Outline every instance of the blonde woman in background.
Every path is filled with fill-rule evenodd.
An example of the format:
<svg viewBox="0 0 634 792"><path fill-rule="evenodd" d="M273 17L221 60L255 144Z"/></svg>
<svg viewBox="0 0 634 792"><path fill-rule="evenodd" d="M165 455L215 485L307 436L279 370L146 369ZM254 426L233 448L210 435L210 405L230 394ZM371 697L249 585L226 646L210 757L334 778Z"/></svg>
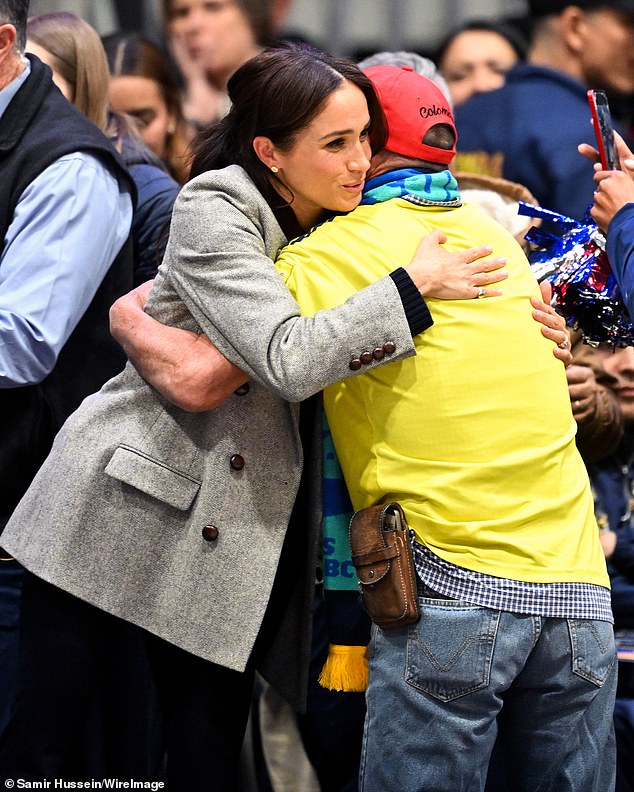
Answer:
<svg viewBox="0 0 634 792"><path fill-rule="evenodd" d="M136 132L134 122L123 115L112 113L109 102L109 69L101 39L95 30L84 20L68 12L56 12L30 18L27 25L27 51L36 55L52 69L54 81L69 101L111 139L123 158L135 183L138 193L132 228L135 251L134 283L139 284L153 277L160 263L167 239L166 233L179 185L166 171L159 160L147 148Z"/></svg>

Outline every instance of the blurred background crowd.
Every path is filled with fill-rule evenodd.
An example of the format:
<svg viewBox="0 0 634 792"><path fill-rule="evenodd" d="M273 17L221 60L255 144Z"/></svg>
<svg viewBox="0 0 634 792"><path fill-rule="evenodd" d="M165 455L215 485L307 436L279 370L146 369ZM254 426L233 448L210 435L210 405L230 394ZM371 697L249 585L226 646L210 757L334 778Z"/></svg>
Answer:
<svg viewBox="0 0 634 792"><path fill-rule="evenodd" d="M432 50L449 29L469 18L493 18L510 17L519 19L528 12L524 0L322 0L315 2L309 0L287 0L288 13L281 30L297 32L338 53L352 55L384 49L413 49L424 52ZM138 30L143 29L152 37L160 37L161 0L57 0L33 0L30 11L35 15L59 9L73 11L87 20L102 34L121 28Z"/></svg>

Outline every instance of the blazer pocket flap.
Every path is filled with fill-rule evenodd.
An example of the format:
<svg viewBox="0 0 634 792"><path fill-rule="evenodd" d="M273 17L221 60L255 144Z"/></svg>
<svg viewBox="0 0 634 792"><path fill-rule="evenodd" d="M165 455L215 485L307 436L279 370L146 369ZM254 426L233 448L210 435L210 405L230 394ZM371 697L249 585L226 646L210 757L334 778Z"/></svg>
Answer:
<svg viewBox="0 0 634 792"><path fill-rule="evenodd" d="M115 451L105 469L106 474L117 480L129 485L181 511L189 509L201 486L201 482L185 473L167 465L163 462L147 455L140 451L121 444Z"/></svg>

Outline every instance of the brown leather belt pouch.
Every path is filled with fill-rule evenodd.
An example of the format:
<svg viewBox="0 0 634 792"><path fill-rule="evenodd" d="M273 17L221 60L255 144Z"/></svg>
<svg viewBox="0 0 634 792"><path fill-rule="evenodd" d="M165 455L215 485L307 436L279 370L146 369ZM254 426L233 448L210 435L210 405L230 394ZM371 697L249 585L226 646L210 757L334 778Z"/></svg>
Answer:
<svg viewBox="0 0 634 792"><path fill-rule="evenodd" d="M356 512L351 519L349 532L353 563L356 569L364 605L373 622L385 630L413 623L418 620L417 588L412 553L410 534L402 507L396 501L385 505L377 505Z"/></svg>

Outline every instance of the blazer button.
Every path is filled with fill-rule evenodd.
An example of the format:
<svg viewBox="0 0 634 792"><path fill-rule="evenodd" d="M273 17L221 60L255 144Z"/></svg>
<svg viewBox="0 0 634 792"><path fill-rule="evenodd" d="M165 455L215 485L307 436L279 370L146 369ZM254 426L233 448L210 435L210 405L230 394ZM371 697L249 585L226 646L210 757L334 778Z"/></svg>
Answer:
<svg viewBox="0 0 634 792"><path fill-rule="evenodd" d="M353 371L357 371L361 369L362 365L361 360L358 358L354 358L350 361L349 366L349 368Z"/></svg>
<svg viewBox="0 0 634 792"><path fill-rule="evenodd" d="M392 355L395 351L396 347L395 343L392 341L388 341L383 344L383 348L384 352L388 355Z"/></svg>
<svg viewBox="0 0 634 792"><path fill-rule="evenodd" d="M383 359L385 355L385 351L382 347L378 347L373 350L373 351L372 355L374 359L374 360L379 361Z"/></svg>
<svg viewBox="0 0 634 792"><path fill-rule="evenodd" d="M372 353L368 351L364 351L360 356L360 359L363 365L368 365L373 362L374 359Z"/></svg>
<svg viewBox="0 0 634 792"><path fill-rule="evenodd" d="M245 383L237 389L236 389L234 393L239 396L243 396L249 393L250 387L249 382Z"/></svg>
<svg viewBox="0 0 634 792"><path fill-rule="evenodd" d="M212 542L217 540L219 535L219 531L217 527L210 524L205 526L202 530L202 534L203 538L207 541Z"/></svg>
<svg viewBox="0 0 634 792"><path fill-rule="evenodd" d="M233 470L239 471L243 469L245 465L244 458L238 454L233 454L230 459L230 465Z"/></svg>

